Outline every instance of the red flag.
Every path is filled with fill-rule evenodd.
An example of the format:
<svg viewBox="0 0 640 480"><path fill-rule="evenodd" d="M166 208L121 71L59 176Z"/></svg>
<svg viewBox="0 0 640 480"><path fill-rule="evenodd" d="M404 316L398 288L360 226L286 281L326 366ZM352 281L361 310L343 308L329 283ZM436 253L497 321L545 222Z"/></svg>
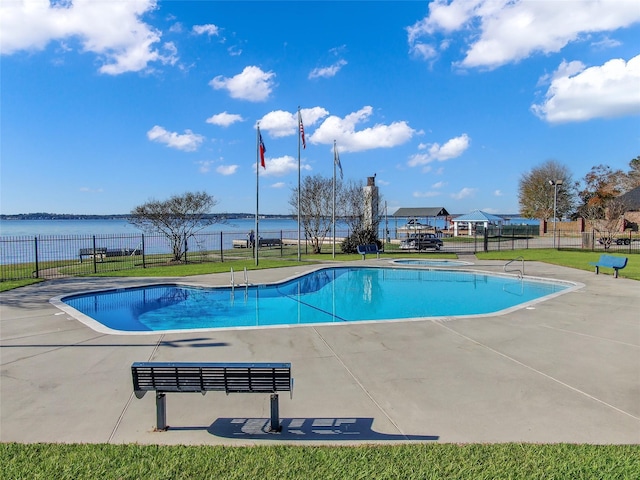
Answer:
<svg viewBox="0 0 640 480"><path fill-rule="evenodd" d="M301 137L302 145L303 149L306 149L306 144L305 137L304 128L300 111L298 111L299 123L299 128Z"/></svg>
<svg viewBox="0 0 640 480"><path fill-rule="evenodd" d="M264 156L266 151L266 148L263 142L263 140L260 132L258 130L259 136L259 150L261 162L261 166L266 169L265 158Z"/></svg>

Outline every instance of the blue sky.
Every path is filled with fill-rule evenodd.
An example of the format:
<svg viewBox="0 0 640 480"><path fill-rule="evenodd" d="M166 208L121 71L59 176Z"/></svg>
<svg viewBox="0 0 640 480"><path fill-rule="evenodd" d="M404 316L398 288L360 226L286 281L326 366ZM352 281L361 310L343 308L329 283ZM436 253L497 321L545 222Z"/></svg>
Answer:
<svg viewBox="0 0 640 480"><path fill-rule="evenodd" d="M640 4L635 0L545 0L331 1L184 1L2 0L0 6L1 90L1 175L0 214L39 212L91 214L126 213L150 199L162 199L189 191L208 191L218 202L214 212L255 212L256 178L256 125L259 121L266 149L266 169L260 169L260 214L288 214L292 188L297 186L298 152L297 107L301 108L307 147L301 151L301 175L333 176L333 141L338 145L345 180L364 181L374 175L390 214L400 207L444 207L453 214L481 209L491 213L517 213L518 182L522 174L550 159L564 163L578 180L599 163L626 170L630 160L640 155Z"/></svg>

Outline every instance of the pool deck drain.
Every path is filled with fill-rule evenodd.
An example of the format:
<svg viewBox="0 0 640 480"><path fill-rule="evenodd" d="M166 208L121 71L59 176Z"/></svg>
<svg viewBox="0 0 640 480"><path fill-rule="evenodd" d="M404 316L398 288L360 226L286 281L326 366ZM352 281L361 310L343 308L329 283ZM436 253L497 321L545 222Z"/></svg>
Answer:
<svg viewBox="0 0 640 480"><path fill-rule="evenodd" d="M109 335L97 333L49 304L50 297L90 290L174 281L199 285L228 285L229 273L176 279L91 278L54 280L0 294L1 377L0 382L0 441L169 444L344 444L406 442L559 442L605 444L640 443L640 282L534 262L526 262L526 275L585 283L586 287L504 315L475 318L310 327L145 335ZM149 360L160 361L290 361L295 382L293 397L280 395L281 434L264 433L269 417L269 395L168 394L167 416L170 429L164 433L153 432L155 417L154 395L138 400L133 396L130 363ZM248 272L252 283L274 282L315 267L309 266ZM474 261L473 270L501 272L504 262ZM352 264L388 266L388 260L368 260Z"/></svg>

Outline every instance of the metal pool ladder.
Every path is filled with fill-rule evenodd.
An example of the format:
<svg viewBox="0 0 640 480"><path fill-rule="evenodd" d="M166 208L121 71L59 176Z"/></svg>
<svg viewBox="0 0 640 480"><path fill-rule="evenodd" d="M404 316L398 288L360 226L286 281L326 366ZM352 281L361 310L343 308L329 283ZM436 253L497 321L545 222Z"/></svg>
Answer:
<svg viewBox="0 0 640 480"><path fill-rule="evenodd" d="M516 258L511 260L504 265L504 272L517 272L520 279L522 279L524 275L524 256L520 256ZM510 269L506 268L512 263L517 261L520 260L521 262L521 269L514 268Z"/></svg>
<svg viewBox="0 0 640 480"><path fill-rule="evenodd" d="M231 286L232 292L233 292L235 288L234 271L232 266L230 271L231 277ZM245 290L248 289L249 283L248 279L248 275L246 267L244 267L244 274Z"/></svg>

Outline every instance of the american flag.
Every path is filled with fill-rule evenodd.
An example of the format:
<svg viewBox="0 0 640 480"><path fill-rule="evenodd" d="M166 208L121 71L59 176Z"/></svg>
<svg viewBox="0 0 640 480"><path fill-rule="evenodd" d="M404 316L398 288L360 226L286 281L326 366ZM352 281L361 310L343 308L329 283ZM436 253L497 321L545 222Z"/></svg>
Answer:
<svg viewBox="0 0 640 480"><path fill-rule="evenodd" d="M301 115L299 111L298 112L299 124L299 128L301 137L302 145L303 149L306 149L306 144L305 137L304 128Z"/></svg>
<svg viewBox="0 0 640 480"><path fill-rule="evenodd" d="M261 162L261 166L266 169L265 158L264 156L266 151L266 147L265 146L260 132L258 130L259 138L259 150Z"/></svg>

